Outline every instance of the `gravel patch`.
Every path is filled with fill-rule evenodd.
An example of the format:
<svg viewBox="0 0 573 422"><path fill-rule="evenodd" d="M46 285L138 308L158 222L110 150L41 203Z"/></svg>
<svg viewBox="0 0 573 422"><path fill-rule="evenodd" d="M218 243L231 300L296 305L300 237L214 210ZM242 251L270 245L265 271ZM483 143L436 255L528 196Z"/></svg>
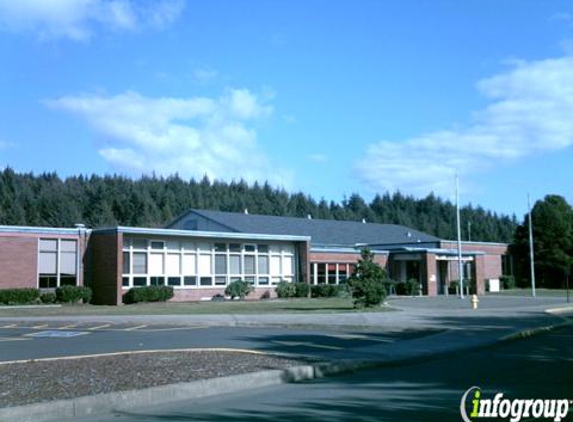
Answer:
<svg viewBox="0 0 573 422"><path fill-rule="evenodd" d="M67 399L83 396L164 385L273 369L281 369L305 363L299 360L253 353L225 351L194 351L174 352L164 352L128 354L43 361L36 361L0 365L0 407L16 406L45 401Z"/></svg>

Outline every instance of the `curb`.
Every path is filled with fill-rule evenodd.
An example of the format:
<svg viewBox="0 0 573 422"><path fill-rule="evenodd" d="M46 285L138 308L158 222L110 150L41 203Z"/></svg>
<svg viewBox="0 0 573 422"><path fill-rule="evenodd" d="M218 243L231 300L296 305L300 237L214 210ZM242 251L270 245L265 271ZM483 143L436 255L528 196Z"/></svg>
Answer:
<svg viewBox="0 0 573 422"><path fill-rule="evenodd" d="M75 418L109 414L116 411L125 411L140 407L201 398L243 391L251 389L305 381L367 369L401 366L418 363L422 358L435 360L449 356L462 350L476 350L489 348L495 345L527 338L567 326L573 325L573 319L560 323L518 331L482 345L432 353L423 353L416 356L383 360L351 360L295 366L282 370L270 370L182 383L171 384L143 389L107 393L70 399L36 403L22 406L0 408L0 420L4 422L51 422Z"/></svg>

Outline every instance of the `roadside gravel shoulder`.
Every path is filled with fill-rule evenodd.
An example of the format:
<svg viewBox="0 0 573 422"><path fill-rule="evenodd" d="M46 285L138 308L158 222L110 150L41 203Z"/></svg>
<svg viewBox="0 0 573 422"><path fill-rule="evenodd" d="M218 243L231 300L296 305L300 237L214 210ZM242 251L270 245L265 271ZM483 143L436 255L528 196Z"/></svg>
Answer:
<svg viewBox="0 0 573 422"><path fill-rule="evenodd" d="M169 351L138 353L129 353L110 355L10 363L0 365L0 385L4 386L0 394L0 407L9 407L41 402L66 399L120 391L135 390L163 385L194 381L275 369L283 369L298 365L305 364L304 360L243 351L199 350L195 351Z"/></svg>

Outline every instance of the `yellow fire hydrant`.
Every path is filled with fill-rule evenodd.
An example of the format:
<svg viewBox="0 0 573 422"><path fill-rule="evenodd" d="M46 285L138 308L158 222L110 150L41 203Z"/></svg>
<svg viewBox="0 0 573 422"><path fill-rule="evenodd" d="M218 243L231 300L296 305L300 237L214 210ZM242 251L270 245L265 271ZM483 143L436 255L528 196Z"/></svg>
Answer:
<svg viewBox="0 0 573 422"><path fill-rule="evenodd" d="M475 310L478 309L478 305L479 301L478 296L475 294L473 294L471 300L473 309Z"/></svg>

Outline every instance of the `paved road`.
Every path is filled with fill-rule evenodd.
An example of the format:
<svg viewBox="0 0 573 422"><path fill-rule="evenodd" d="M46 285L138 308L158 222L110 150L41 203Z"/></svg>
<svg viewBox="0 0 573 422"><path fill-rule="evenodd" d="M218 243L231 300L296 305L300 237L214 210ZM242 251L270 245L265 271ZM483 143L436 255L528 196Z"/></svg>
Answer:
<svg viewBox="0 0 573 422"><path fill-rule="evenodd" d="M482 398L491 398L496 392L502 392L508 398L538 398L573 399L573 328L569 327L529 339L517 341L493 348L415 365L362 372L349 376L330 378L302 384L291 384L230 395L140 410L136 413L131 413L86 419L80 422L132 422L207 421L230 422L248 421L253 422L368 421L460 421L459 407L462 394L474 384L482 388ZM573 406L566 420L573 420Z"/></svg>
<svg viewBox="0 0 573 422"><path fill-rule="evenodd" d="M138 350L193 348L224 348L247 349L294 354L302 354L318 358L336 358L354 355L353 351L380 345L385 346L401 341L421 338L443 332L435 329L413 329L396 331L386 330L338 330L286 328L207 327L203 326L190 327L135 324L98 324L90 323L69 325L52 323L40 324L9 324L0 329L0 361L5 361L116 352Z"/></svg>

